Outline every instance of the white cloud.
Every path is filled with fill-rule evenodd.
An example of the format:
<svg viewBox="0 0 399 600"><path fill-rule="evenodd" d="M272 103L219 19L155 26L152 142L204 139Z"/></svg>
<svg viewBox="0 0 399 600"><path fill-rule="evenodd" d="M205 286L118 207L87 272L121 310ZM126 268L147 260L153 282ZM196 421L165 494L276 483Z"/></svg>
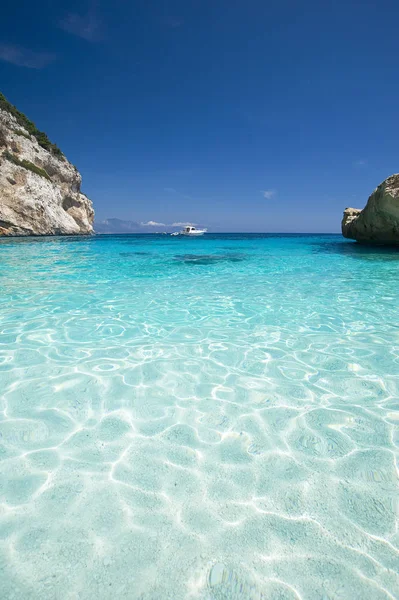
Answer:
<svg viewBox="0 0 399 600"><path fill-rule="evenodd" d="M149 221L146 223L141 223L139 224L143 227L164 227L167 226L163 223L158 222L154 221Z"/></svg>
<svg viewBox="0 0 399 600"><path fill-rule="evenodd" d="M101 36L101 24L97 16L94 12L91 12L86 15L80 15L76 13L69 13L59 24L60 28L67 32L92 42L98 40Z"/></svg>
<svg viewBox="0 0 399 600"><path fill-rule="evenodd" d="M41 69L45 67L55 60L56 56L55 54L43 52L38 52L18 46L9 44L0 44L0 60L19 66L35 69Z"/></svg>
<svg viewBox="0 0 399 600"><path fill-rule="evenodd" d="M165 190L164 191L171 193L176 193L176 190L173 188L167 187L163 189Z"/></svg>
<svg viewBox="0 0 399 600"><path fill-rule="evenodd" d="M367 165L367 161L362 159L361 159L354 162L354 166L359 167L363 167Z"/></svg>
<svg viewBox="0 0 399 600"><path fill-rule="evenodd" d="M195 226L196 224L197 223L187 222L174 222L170 224L170 223L167 224L151 220L147 222L142 222L140 223L140 227L168 227L166 228L174 227L178 227Z"/></svg>
<svg viewBox="0 0 399 600"><path fill-rule="evenodd" d="M264 198L269 200L273 198L276 194L277 193L276 190L272 189L268 189L270 190L262 190L262 195L263 193Z"/></svg>

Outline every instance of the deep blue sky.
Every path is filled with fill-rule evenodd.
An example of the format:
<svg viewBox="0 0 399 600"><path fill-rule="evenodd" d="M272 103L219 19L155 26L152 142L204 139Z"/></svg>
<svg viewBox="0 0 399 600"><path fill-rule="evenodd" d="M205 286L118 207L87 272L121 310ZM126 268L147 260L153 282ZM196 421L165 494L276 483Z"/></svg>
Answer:
<svg viewBox="0 0 399 600"><path fill-rule="evenodd" d="M399 170L399 34L399 3L394 0L349 0L296 2L292 0L116 0L112 2L44 2L8 2L3 6L0 27L0 90L56 142L83 174L83 189L94 201L98 220L108 217L157 222L192 221L220 231L338 231L345 206L363 206L370 192L387 176Z"/></svg>

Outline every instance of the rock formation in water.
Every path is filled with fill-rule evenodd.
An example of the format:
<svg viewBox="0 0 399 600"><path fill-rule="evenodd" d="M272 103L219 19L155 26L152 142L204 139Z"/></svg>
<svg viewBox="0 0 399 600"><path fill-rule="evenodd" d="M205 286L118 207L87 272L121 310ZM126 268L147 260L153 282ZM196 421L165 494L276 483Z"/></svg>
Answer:
<svg viewBox="0 0 399 600"><path fill-rule="evenodd" d="M342 223L342 232L344 237L354 239L360 242L367 243L390 244L399 245L399 173L389 177L376 188L369 198L367 204L363 210L351 208L347 208L344 212Z"/></svg>
<svg viewBox="0 0 399 600"><path fill-rule="evenodd" d="M81 176L77 170L65 157L56 145L52 144L45 133L39 131L33 123L13 106L0 93L0 236L33 235L76 235L93 233L94 212L91 201L80 191L81 183Z"/></svg>

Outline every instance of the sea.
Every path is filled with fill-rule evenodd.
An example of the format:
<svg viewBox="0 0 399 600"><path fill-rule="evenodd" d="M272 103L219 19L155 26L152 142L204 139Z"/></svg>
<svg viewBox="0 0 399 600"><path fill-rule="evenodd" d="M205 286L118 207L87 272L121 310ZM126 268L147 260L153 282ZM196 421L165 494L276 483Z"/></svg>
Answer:
<svg viewBox="0 0 399 600"><path fill-rule="evenodd" d="M362 247L337 235L207 234L200 238L142 235L0 239L0 596L1 600L390 600L399 598L398 466L399 384L399 251L392 249Z"/></svg>

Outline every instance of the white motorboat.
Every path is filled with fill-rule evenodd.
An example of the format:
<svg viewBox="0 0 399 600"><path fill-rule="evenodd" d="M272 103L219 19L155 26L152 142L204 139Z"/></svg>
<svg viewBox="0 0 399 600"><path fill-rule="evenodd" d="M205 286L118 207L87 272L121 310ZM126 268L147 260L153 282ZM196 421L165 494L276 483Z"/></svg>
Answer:
<svg viewBox="0 0 399 600"><path fill-rule="evenodd" d="M181 235L190 236L201 236L208 231L206 230L208 229L197 229L196 227L192 226L186 226L180 233Z"/></svg>

